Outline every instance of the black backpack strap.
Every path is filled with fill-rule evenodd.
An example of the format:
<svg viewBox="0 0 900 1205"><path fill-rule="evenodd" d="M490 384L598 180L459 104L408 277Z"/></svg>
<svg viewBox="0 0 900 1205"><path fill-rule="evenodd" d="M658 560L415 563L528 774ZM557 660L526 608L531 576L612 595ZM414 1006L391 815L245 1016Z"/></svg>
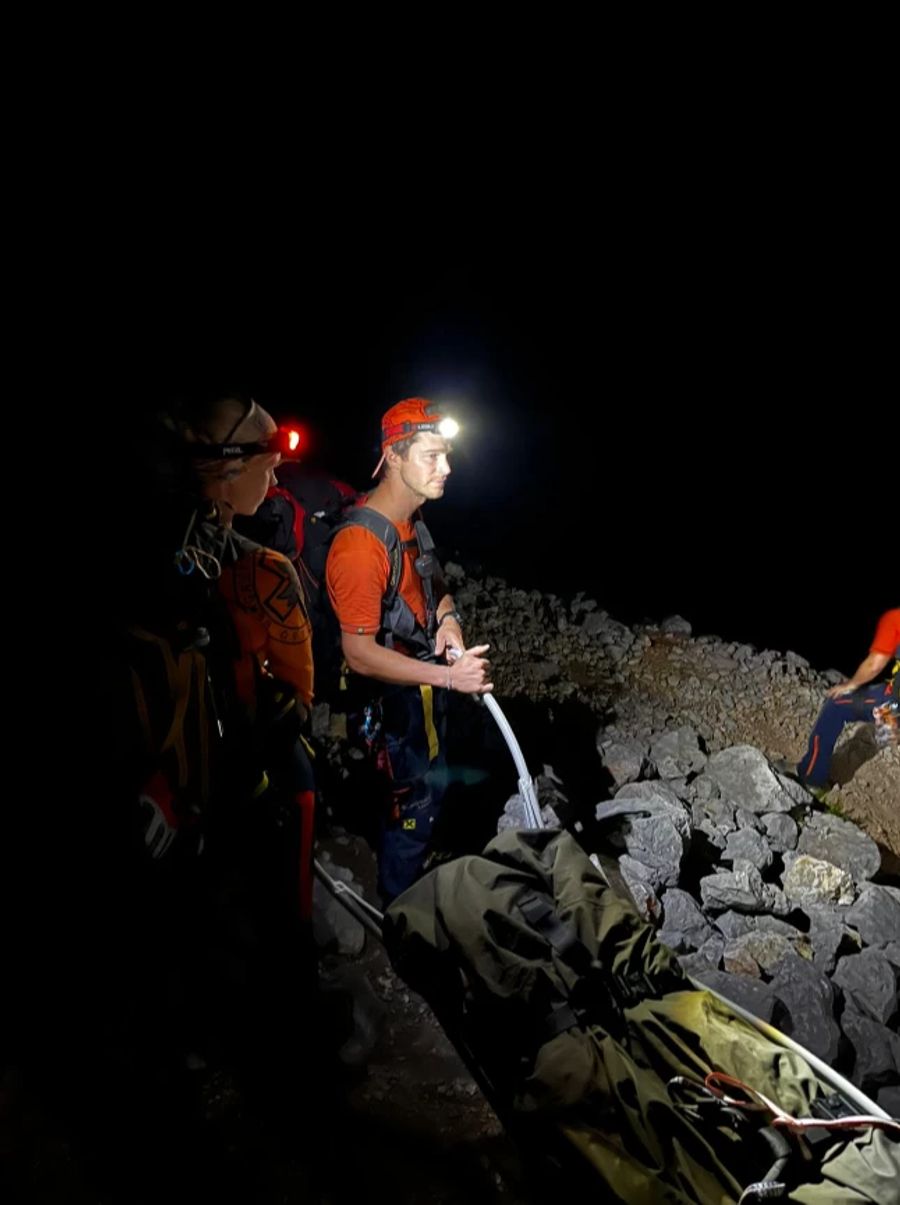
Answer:
<svg viewBox="0 0 900 1205"><path fill-rule="evenodd" d="M369 507L357 506L351 511L337 530L353 526L361 526L375 536L384 546L388 556L390 569L388 582L383 599L385 610L390 610L396 597L402 575L404 545L394 524L383 515Z"/></svg>
<svg viewBox="0 0 900 1205"><path fill-rule="evenodd" d="M436 629L436 612L438 600L435 589L436 579L440 578L442 572L436 557L434 541L422 518L417 518L415 523L416 541L419 554L415 563L416 570L422 579L426 602L426 634L433 640Z"/></svg>
<svg viewBox="0 0 900 1205"><path fill-rule="evenodd" d="M598 1020L607 1032L621 1039L626 1031L622 1008L634 1005L644 997L658 995L654 985L644 976L636 975L634 982L601 967L579 936L574 926L561 920L552 898L534 891L527 891L517 901L518 907L527 923L550 944L559 960L576 973L575 987L570 991L562 987L564 995L556 1000L551 1016L545 1018L549 1033L561 1032L562 1028L570 1028L569 1017L574 1018L576 1024L588 1024Z"/></svg>
<svg viewBox="0 0 900 1205"><path fill-rule="evenodd" d="M569 964L582 963L576 969L583 969L583 960L586 955L590 965L590 955L579 939L576 931L573 926L564 924L547 897L529 891L518 900L518 906L528 924L539 932L551 945L561 959Z"/></svg>

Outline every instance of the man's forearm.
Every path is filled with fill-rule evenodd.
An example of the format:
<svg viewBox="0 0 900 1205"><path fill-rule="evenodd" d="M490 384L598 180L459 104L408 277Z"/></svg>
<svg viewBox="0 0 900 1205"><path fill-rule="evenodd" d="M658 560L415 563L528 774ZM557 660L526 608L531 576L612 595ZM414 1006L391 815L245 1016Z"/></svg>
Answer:
<svg viewBox="0 0 900 1205"><path fill-rule="evenodd" d="M350 669L365 676L394 685L429 685L446 687L448 683L448 666L422 661L387 648L372 641L363 647L351 651L344 647L345 656Z"/></svg>
<svg viewBox="0 0 900 1205"><path fill-rule="evenodd" d="M441 598L437 604L435 612L436 618L438 622L447 614L455 610L455 603L453 597L450 593L445 593Z"/></svg>
<svg viewBox="0 0 900 1205"><path fill-rule="evenodd" d="M879 654L872 653L860 663L853 675L848 681L848 685L856 689L872 681L888 662L889 657Z"/></svg>

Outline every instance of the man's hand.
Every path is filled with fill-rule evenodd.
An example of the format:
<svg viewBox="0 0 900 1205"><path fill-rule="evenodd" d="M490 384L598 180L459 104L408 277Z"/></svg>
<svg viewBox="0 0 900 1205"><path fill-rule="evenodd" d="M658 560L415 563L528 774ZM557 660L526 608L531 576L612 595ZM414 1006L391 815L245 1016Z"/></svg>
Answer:
<svg viewBox="0 0 900 1205"><path fill-rule="evenodd" d="M438 627L435 638L435 652L438 657L442 656L448 648L457 648L461 653L465 652L465 646L460 626L457 620L448 617Z"/></svg>
<svg viewBox="0 0 900 1205"><path fill-rule="evenodd" d="M456 647L449 647L447 651L448 661L448 687L461 693L478 694L490 693L493 689L493 683L487 680L491 664L484 656L490 646L486 644L473 647L460 653Z"/></svg>
<svg viewBox="0 0 900 1205"><path fill-rule="evenodd" d="M885 667L890 660L890 654L884 654L876 652L870 652L857 668L852 678L828 690L827 697L834 698L849 694L872 681Z"/></svg>
<svg viewBox="0 0 900 1205"><path fill-rule="evenodd" d="M846 681L829 689L826 693L827 697L832 698L840 697L854 692L857 688L853 683Z"/></svg>

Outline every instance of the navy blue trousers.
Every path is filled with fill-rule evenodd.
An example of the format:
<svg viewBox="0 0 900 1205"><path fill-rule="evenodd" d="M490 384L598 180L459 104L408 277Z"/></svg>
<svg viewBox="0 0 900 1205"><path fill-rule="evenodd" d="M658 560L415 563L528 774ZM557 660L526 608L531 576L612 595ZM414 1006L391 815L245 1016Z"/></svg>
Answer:
<svg viewBox="0 0 900 1205"><path fill-rule="evenodd" d="M380 832L378 856L378 886L383 902L387 904L415 881L423 871L435 825L442 806L447 786L447 769L445 756L446 692L439 688L402 687L387 693L381 700L382 737L378 751L378 766L385 778L389 796Z"/></svg>
<svg viewBox="0 0 900 1205"><path fill-rule="evenodd" d="M809 786L823 786L828 785L832 754L837 740L846 724L858 721L873 722L873 710L892 697L889 693L890 681L861 688L849 694L826 700L811 733L806 753L798 764L798 774Z"/></svg>

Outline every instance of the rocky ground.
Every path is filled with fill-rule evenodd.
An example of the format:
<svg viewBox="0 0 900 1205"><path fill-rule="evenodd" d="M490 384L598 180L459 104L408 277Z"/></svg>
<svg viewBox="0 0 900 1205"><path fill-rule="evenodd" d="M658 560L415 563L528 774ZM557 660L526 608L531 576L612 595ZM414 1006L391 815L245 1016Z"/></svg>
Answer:
<svg viewBox="0 0 900 1205"><path fill-rule="evenodd" d="M596 601L577 594L573 600L517 589L493 577L469 578L461 567L450 565L449 570L471 640L491 643L497 693L501 698L527 698L535 708L583 708L601 721L608 718L616 729L636 739L686 725L696 730L710 754L732 745L751 744L772 760L782 758L795 762L802 755L826 688L845 677L834 669L817 670L793 651L760 650L711 635L693 635L689 622L675 615L631 628L605 613ZM846 729L833 763L834 789L828 805L861 825L884 849L889 867L896 867L900 858L900 750L875 750L871 727L857 724Z"/></svg>
<svg viewBox="0 0 900 1205"><path fill-rule="evenodd" d="M632 628L619 623L588 598L568 600L516 589L495 578L468 578L459 567L450 566L455 592L471 641L491 643L497 694L521 738L546 797L577 799L582 812L640 778L652 786L668 775L679 785L678 768L663 769L659 749L687 730L704 750L695 768L736 745L758 751L761 760L795 762L802 753L826 688L843 677L836 670L817 671L798 655L694 635L680 616ZM494 1118L426 1006L396 980L379 952L369 951L379 969L372 982L381 1003L381 1038L357 1096L358 1108L378 1116L386 1101L402 1100L402 1111L426 1119L441 1142L457 1140L469 1151L475 1134L496 1144L480 1158L501 1200L515 1200L522 1189L508 1163L488 1170L493 1152L505 1150ZM900 750L875 747L870 726L856 725L845 733L834 761L835 786L823 807L810 807L807 847L821 854L816 825L851 836L858 829L879 882L895 890L900 869ZM759 963L741 958L760 939L735 930L727 959L710 978L724 992L730 972L748 971L751 999L759 1000L771 976ZM344 835L330 850L337 865L352 865L364 881L368 856L358 840ZM631 774L605 756L612 744L629 747L637 761ZM343 718L322 712L318 720L322 734L344 735ZM420 1200L456 1200L448 1185L422 1186ZM780 981L783 996L809 991L805 979L800 989ZM816 1042L816 1016L800 1037ZM896 1029L896 1005L887 1004L884 1014ZM811 951L791 936L792 949L812 958ZM806 962L779 968L807 974ZM668 897L673 925L677 891ZM896 1088L884 1094L885 1105L895 1102ZM765 940L785 943L783 933ZM884 931L884 943L900 936ZM343 741L333 746L340 759ZM677 943L672 927L665 936ZM806 862L793 872L802 876Z"/></svg>
<svg viewBox="0 0 900 1205"><path fill-rule="evenodd" d="M815 968L838 998L854 1000L847 950L870 959L881 987L879 1031L896 1028L896 935L870 925L892 925L900 894L900 750L875 747L867 726L847 730L834 762L835 787L823 807L801 799L733 808L723 823L723 784L734 747L749 747L763 762L800 757L826 688L843 675L815 669L794 653L760 649L693 632L677 615L631 628L618 622L588 597L569 599L517 589L496 578L468 576L459 566L448 566L469 641L491 643L496 690L541 784L542 801L554 803L564 820L593 820L598 803L653 794L659 808L671 807L672 824L703 824L727 857L754 857L780 868L766 901L790 889L784 911L809 898L808 859L815 860L815 905L832 911L817 917L829 941ZM210 1073L204 1090L210 1115L231 1117L232 1147L244 1156L244 1200L344 1202L388 1198L397 1205L420 1202L525 1204L540 1199L499 1121L428 1007L396 977L379 945L318 891L324 985L357 999L357 1042L344 1047L338 1142L322 1146L314 1190L301 1160L257 1141L228 1075ZM632 863L649 856L635 839L636 826L619 839L628 882L642 884L669 905L668 936L702 970L702 958L690 934L696 910L705 909L696 930L734 914L713 942L717 975L744 974L755 991L772 994L786 968L773 962L779 941L807 975L814 955L804 935L788 934L765 916L765 940L747 931L746 914L728 907L729 873L751 863L726 863L702 898L683 889L660 863L635 880ZM341 801L340 781L353 782L354 765L346 741L346 718L321 707L314 720L331 776L320 854L329 870L374 900L372 852ZM64 1143L46 1135L39 1120L24 1133L40 1201L118 1200L91 1195ZM475 847L490 837L515 787L515 775L503 746L493 748L492 779L480 782ZM818 870L832 853L835 834L851 843L858 865L849 885ZM847 911L863 899L865 941L847 944ZM785 838L789 805L807 836ZM862 1004L856 1040L864 1044L871 1017ZM772 777L765 790L791 793L790 779ZM9 1080L3 1097L9 1112L18 1098ZM453 834L457 849L466 846L465 830ZM820 1040L835 1041L836 1024Z"/></svg>

